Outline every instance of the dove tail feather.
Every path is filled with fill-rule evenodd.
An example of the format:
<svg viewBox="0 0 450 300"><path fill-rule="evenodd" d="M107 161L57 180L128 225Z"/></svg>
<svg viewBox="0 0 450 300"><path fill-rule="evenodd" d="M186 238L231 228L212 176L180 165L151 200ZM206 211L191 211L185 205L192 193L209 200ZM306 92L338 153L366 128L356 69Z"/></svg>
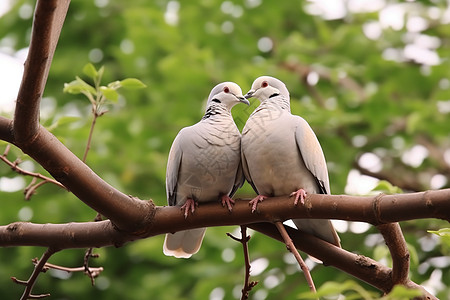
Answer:
<svg viewBox="0 0 450 300"><path fill-rule="evenodd" d="M177 258L188 258L199 251L203 238L205 234L206 228L199 228L195 229L187 230L177 232L172 234L172 233L167 234L164 242L163 251L166 256L173 256Z"/></svg>

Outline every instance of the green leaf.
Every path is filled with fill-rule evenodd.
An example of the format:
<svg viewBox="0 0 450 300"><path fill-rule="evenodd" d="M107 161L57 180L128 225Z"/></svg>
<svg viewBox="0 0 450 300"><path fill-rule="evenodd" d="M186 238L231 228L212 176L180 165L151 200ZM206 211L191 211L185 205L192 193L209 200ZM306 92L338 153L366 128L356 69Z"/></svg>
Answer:
<svg viewBox="0 0 450 300"><path fill-rule="evenodd" d="M103 86L101 86L100 89L101 92L104 96L107 99L114 102L117 102L119 95L115 89Z"/></svg>
<svg viewBox="0 0 450 300"><path fill-rule="evenodd" d="M83 73L93 79L97 78L98 74L98 72L95 68L92 63L87 63L83 68Z"/></svg>
<svg viewBox="0 0 450 300"><path fill-rule="evenodd" d="M87 93L94 95L96 94L96 89L87 83L77 76L76 75L76 80L73 81L69 83L65 83L64 86L63 92L73 94L79 94L84 92Z"/></svg>
<svg viewBox="0 0 450 300"><path fill-rule="evenodd" d="M381 180L373 190L374 191L379 191L388 194L393 194L402 193L402 190L398 187L393 185L389 182L384 180Z"/></svg>
<svg viewBox="0 0 450 300"><path fill-rule="evenodd" d="M138 89L145 88L146 86L143 82L135 78L128 78L121 81L120 82L121 86L126 89Z"/></svg>
<svg viewBox="0 0 450 300"><path fill-rule="evenodd" d="M443 228L437 231L432 231L430 230L427 232L435 234L441 237L441 240L442 242L450 247L450 228Z"/></svg>
<svg viewBox="0 0 450 300"><path fill-rule="evenodd" d="M442 237L450 237L450 228L443 228L437 231L432 231L430 230L427 232L431 233L436 234Z"/></svg>

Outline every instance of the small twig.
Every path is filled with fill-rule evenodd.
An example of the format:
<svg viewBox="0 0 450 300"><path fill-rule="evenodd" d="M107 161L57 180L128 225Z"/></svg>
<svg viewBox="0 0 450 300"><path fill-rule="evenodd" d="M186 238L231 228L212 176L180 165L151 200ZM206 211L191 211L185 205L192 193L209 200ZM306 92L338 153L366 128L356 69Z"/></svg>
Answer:
<svg viewBox="0 0 450 300"><path fill-rule="evenodd" d="M316 292L316 289L312 278L308 268L294 245L292 240L288 234L282 222L278 221L275 224L277 228L281 235L282 236L287 248L295 257L297 261L305 276L306 280L308 283L309 287L312 292Z"/></svg>
<svg viewBox="0 0 450 300"><path fill-rule="evenodd" d="M97 258L100 256L97 254L93 254L93 248L91 247L86 250L84 257L84 261L83 265L85 274L88 275L91 281L92 286L96 285L95 284L95 277L97 277L100 272L104 270L103 269L102 267L99 273L95 270L98 268L90 268L89 265L89 260L92 256L92 258ZM94 222L102 221L102 215L98 212L95 218L94 217Z"/></svg>
<svg viewBox="0 0 450 300"><path fill-rule="evenodd" d="M93 110L92 108L93 114L93 119L91 125L87 143L85 151L83 157L82 161L86 163L86 159L91 146L92 136L93 138L93 133L96 123L97 118L100 116L97 112L93 103Z"/></svg>
<svg viewBox="0 0 450 300"><path fill-rule="evenodd" d="M53 264L49 263L45 263L45 264L42 269L42 272L45 272L50 269L58 270L63 271L70 273L77 272L83 272L87 273L85 266L79 267L66 267ZM103 267L93 268L95 267L89 267L89 271L92 276L96 277L104 270ZM35 266L39 262L37 258L36 258L32 260L32 261Z"/></svg>
<svg viewBox="0 0 450 300"><path fill-rule="evenodd" d="M92 286L96 285L95 284L95 278L103 271L103 267L95 268L89 267L89 260L92 256L92 258L97 258L100 256L97 254L93 254L93 248L89 248L86 252L84 258L84 263L82 268L85 274L90 278Z"/></svg>
<svg viewBox="0 0 450 300"><path fill-rule="evenodd" d="M8 159L7 156L10 150L10 145L8 144L5 149L3 155L0 155L0 159L4 162L15 172L21 175L29 176L33 177L31 183L26 187L24 191L26 200L29 200L32 195L34 194L35 190L41 186L46 183L50 183L54 184L63 189L67 190L67 188L59 182L51 178L38 173L27 171L23 169L18 166L20 164L20 160L16 160L13 162ZM43 180L35 185L37 179Z"/></svg>
<svg viewBox="0 0 450 300"><path fill-rule="evenodd" d="M57 252L57 250L49 247L38 261L36 259L35 267L30 277L27 281L18 280L18 279L14 277L10 278L16 283L21 284L26 286L25 290L20 299L20 300L33 299L39 299L44 298L50 296L50 294L32 295L31 293L34 285L38 277L41 272L45 272L45 267L48 260L53 254Z"/></svg>
<svg viewBox="0 0 450 300"><path fill-rule="evenodd" d="M240 239L235 237L229 233L227 233L228 236L234 240L239 242L242 244L243 248L244 257L245 263L245 278L244 285L242 291L242 295L241 300L245 300L248 299L249 293L252 289L259 282L255 281L250 281L250 270L251 268L249 259L248 246L248 242L251 237L246 235L246 226L241 226L241 237Z"/></svg>

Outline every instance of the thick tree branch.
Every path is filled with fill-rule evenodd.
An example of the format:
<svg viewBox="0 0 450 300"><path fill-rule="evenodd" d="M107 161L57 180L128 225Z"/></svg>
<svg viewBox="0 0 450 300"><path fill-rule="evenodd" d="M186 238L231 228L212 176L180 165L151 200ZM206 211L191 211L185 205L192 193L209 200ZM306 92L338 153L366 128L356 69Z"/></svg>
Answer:
<svg viewBox="0 0 450 300"><path fill-rule="evenodd" d="M30 48L16 105L15 116L13 123L5 118L0 118L0 137L16 145L40 164L57 180L93 209L110 219L120 230L133 231L142 226L153 213L153 206L152 202L139 201L125 195L108 184L98 176L50 133L39 125L39 107L52 59L70 1L66 0L39 0L36 7Z"/></svg>
<svg viewBox="0 0 450 300"><path fill-rule="evenodd" d="M147 223L154 213L154 204L150 201L142 201L126 195L116 189L107 183L102 179L67 148L53 135L41 126L33 140L28 143L28 154L50 173L53 177L89 206L109 219L121 230L128 231L133 231ZM8 130L11 123L5 118L0 117L0 137L15 144L15 136L12 135L12 131Z"/></svg>
<svg viewBox="0 0 450 300"><path fill-rule="evenodd" d="M14 131L16 143L23 146L27 145L37 133L39 128L39 109L40 103L46 83L49 71L55 50L70 2L70 0L38 0L36 6L30 46L22 80L17 99L14 121Z"/></svg>
<svg viewBox="0 0 450 300"><path fill-rule="evenodd" d="M148 218L134 234L117 230L110 221L60 224L36 224L20 222L14 223L0 227L0 247L11 246L35 246L54 247L58 249L100 247L112 245L119 246L126 242L170 232L205 227L251 224L261 222L271 222L302 218L329 219L336 219L365 222L375 225L425 218L437 218L450 221L450 189L393 195L360 196L308 194L304 205L294 206L292 199L288 196L268 198L259 204L256 213L251 213L247 200L237 200L231 213L218 202L202 204L186 219L178 207L155 207L155 212L152 218ZM133 200L139 203L148 203L140 200Z"/></svg>
<svg viewBox="0 0 450 300"><path fill-rule="evenodd" d="M328 218L368 222L377 225L386 223L413 219L433 217L450 220L450 189L398 195L381 195L370 197L323 195L308 195L304 206L294 206L289 196L270 198L259 204L257 212L251 213L246 200L236 201L232 214L219 203L211 203L200 205L193 214L186 219L178 207L157 207L153 218L148 220L137 234L118 231L109 220L97 222L61 224L47 224L15 223L5 226L0 226L0 246L44 246L58 249L115 246L120 246L127 242L179 230L203 227L234 225L245 225L283 242L283 240L274 224L260 222L272 222L295 218ZM298 249L321 260L324 264L336 267L386 292L391 290L395 282L404 281L407 287L421 288L404 276L404 262L400 262L398 275L394 275L392 270L368 258L352 253L294 229L287 228L289 234ZM395 235L386 234L388 246L402 244L396 241L392 244L389 237ZM400 259L405 256L398 251Z"/></svg>

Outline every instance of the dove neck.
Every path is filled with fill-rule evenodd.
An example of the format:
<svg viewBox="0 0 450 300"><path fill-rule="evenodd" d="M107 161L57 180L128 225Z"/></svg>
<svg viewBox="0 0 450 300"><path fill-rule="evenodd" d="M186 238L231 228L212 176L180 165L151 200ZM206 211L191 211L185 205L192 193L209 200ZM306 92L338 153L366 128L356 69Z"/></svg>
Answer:
<svg viewBox="0 0 450 300"><path fill-rule="evenodd" d="M265 100L261 103L260 108L276 109L278 110L279 109L286 110L290 112L290 104L289 100L282 96L278 95L277 96L271 97Z"/></svg>
<svg viewBox="0 0 450 300"><path fill-rule="evenodd" d="M219 105L211 104L206 110L205 114L201 120L212 119L227 117L231 117L231 112L226 109L223 105Z"/></svg>

